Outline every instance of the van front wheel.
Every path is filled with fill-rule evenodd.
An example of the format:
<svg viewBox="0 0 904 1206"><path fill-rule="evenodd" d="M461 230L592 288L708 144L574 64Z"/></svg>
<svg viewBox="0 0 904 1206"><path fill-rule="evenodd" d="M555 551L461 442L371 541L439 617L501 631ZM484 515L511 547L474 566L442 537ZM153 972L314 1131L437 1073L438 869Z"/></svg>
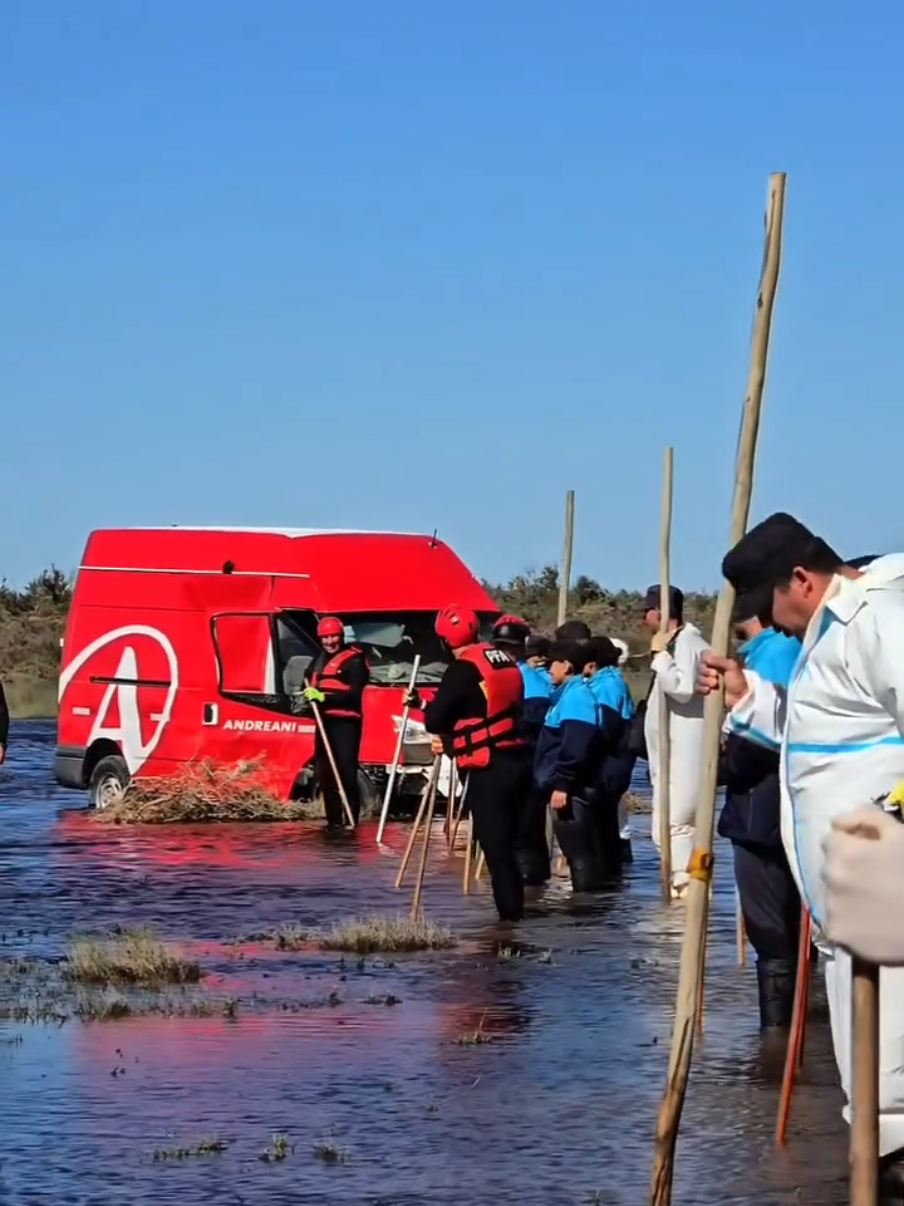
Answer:
<svg viewBox="0 0 904 1206"><path fill-rule="evenodd" d="M119 801L128 785L130 777L127 765L123 758L117 755L109 755L100 760L91 774L88 786L89 803L92 808L102 810Z"/></svg>

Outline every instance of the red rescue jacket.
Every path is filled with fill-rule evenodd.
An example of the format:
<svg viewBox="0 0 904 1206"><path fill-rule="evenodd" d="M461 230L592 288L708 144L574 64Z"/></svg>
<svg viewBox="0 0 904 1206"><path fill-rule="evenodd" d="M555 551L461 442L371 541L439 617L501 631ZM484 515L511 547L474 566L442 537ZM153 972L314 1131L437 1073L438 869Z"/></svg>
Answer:
<svg viewBox="0 0 904 1206"><path fill-rule="evenodd" d="M488 767L493 749L512 749L526 746L526 741L518 732L524 690L523 677L517 663L506 654L487 642L466 648L459 656L459 660L469 662L476 667L481 678L481 686L487 700L486 717L461 720L455 724L451 737L451 754L460 769Z"/></svg>
<svg viewBox="0 0 904 1206"><path fill-rule="evenodd" d="M327 701L321 705L321 711L326 716L362 719L362 700L355 698L351 687L342 674L354 658L363 658L362 650L352 646L347 646L325 660L319 669L313 666L309 678L310 685L324 693ZM343 696L349 697L344 701Z"/></svg>

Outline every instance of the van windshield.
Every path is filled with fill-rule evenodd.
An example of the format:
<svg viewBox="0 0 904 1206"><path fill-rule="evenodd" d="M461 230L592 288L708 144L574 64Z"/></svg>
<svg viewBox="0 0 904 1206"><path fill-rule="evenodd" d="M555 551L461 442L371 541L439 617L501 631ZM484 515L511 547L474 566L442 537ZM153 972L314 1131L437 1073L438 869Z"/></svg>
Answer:
<svg viewBox="0 0 904 1206"><path fill-rule="evenodd" d="M417 683L424 685L438 684L450 658L434 631L437 611L412 611L408 612L389 612L337 613L345 624L347 639L362 649L370 665L370 682L375 685L406 685L410 680L416 654L422 655ZM484 639L491 633L495 613L480 613L481 635Z"/></svg>

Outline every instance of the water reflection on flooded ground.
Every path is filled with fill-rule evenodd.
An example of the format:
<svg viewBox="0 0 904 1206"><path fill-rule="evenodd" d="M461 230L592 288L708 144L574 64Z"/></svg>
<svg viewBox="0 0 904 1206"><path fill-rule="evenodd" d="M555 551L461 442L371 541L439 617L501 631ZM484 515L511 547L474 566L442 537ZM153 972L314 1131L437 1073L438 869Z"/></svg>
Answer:
<svg viewBox="0 0 904 1206"><path fill-rule="evenodd" d="M493 1206L506 1200L548 1206L588 1203L635 1206L646 1201L655 1117L665 1075L683 915L659 905L655 857L647 836L635 839L636 861L619 892L591 902L571 902L561 882L551 885L501 952L485 885L463 898L459 859L450 863L437 841L424 899L429 917L452 926L462 941L456 951L366 960L315 950L284 952L234 939L294 922L315 928L347 916L406 909L410 893L392 890L404 831L389 830L389 851L377 850L374 825L338 845L313 827L134 830L96 826L81 810L82 800L51 783L53 726L15 725L8 764L0 776L0 957L55 958L74 932L148 923L195 954L208 972L204 991L238 998L234 1016L143 1017L49 1026L0 1022L0 1206L177 1202L280 1206L284 1203ZM824 1021L814 1019L787 1150L772 1146L781 1058L761 1056L753 969L736 967L730 859L721 859L710 942L704 1038L699 1042L681 1131L675 1205L844 1203L847 1142ZM198 1144L213 1136L226 1150L198 1153Z"/></svg>

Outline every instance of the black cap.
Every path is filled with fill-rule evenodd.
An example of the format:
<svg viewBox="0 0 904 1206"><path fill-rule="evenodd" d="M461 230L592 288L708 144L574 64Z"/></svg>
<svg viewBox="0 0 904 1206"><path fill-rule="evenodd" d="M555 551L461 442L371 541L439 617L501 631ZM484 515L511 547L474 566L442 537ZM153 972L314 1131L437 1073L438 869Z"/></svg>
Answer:
<svg viewBox="0 0 904 1206"><path fill-rule="evenodd" d="M618 665L620 651L607 636L600 635L591 638L584 647L588 660L594 662L601 668Z"/></svg>
<svg viewBox="0 0 904 1206"><path fill-rule="evenodd" d="M644 597L643 608L644 612L661 609L661 586L657 584L648 588ZM669 586L669 595L670 614L672 618L679 616L683 611L684 597L683 592L675 586Z"/></svg>
<svg viewBox="0 0 904 1206"><path fill-rule="evenodd" d="M591 635L591 630L587 624L579 620L567 620L555 630L555 638L557 642L563 641L574 642L584 641L590 639Z"/></svg>
<svg viewBox="0 0 904 1206"><path fill-rule="evenodd" d="M552 643L548 636L544 636L542 632L532 632L524 643L524 647L528 657L549 657L549 648Z"/></svg>
<svg viewBox="0 0 904 1206"><path fill-rule="evenodd" d="M788 580L796 567L802 564L817 545L827 546L806 526L789 514L778 511L749 530L745 535L725 556L722 563L722 575L735 588L736 598L732 619L737 622L771 613L773 591L776 584Z"/></svg>
<svg viewBox="0 0 904 1206"><path fill-rule="evenodd" d="M582 672L588 660L588 646L576 640L567 640L557 639L552 643L549 654L549 661L570 662L577 674Z"/></svg>

